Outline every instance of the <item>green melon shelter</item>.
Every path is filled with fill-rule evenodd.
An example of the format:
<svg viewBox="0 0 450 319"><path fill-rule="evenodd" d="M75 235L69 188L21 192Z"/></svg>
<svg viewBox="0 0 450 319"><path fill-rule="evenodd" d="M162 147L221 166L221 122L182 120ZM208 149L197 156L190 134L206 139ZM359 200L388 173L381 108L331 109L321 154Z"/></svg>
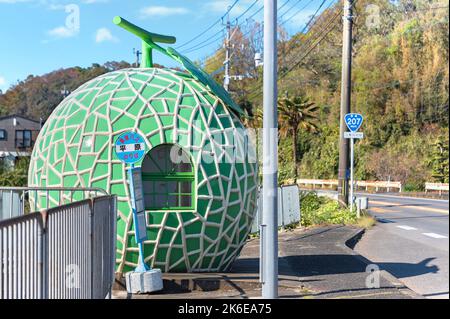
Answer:
<svg viewBox="0 0 450 319"><path fill-rule="evenodd" d="M221 271L229 267L239 253L249 233L256 209L257 185L257 168L254 148L240 119L242 112L226 92L205 73L172 48L164 49L153 42L173 42L170 38L152 34L132 25L123 19L116 18L115 23L142 37L144 54L142 68L130 68L104 74L82 85L57 107L46 122L36 142L29 171L29 186L62 187L98 187L118 196L117 243L117 272L122 273L135 269L138 261L138 250L135 241L130 199L127 183L126 166L116 157L113 146L118 136L127 131L135 131L144 136L148 151L141 163L145 199L148 239L144 244L145 259L148 264L167 272L200 271ZM156 49L181 63L187 72L152 67L151 49ZM59 195L51 193L49 197L41 196L35 200L38 206L45 207L48 199L50 206L68 201L70 194ZM183 160L177 164L170 160L170 154L174 149Z"/></svg>

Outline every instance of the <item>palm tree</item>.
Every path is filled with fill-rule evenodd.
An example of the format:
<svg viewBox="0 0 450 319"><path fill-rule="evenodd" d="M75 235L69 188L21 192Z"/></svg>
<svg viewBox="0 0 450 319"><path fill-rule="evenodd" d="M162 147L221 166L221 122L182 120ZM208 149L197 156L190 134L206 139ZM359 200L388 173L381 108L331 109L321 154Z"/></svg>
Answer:
<svg viewBox="0 0 450 319"><path fill-rule="evenodd" d="M319 107L312 102L310 102L308 98L302 95L296 95L292 98L285 97L278 100L279 121L279 130L280 136L285 138L291 134L293 135L293 144L294 174L295 180L297 180L298 175L297 171L298 135L299 130L304 130L314 132L318 130L318 127L316 122L318 117L317 114Z"/></svg>

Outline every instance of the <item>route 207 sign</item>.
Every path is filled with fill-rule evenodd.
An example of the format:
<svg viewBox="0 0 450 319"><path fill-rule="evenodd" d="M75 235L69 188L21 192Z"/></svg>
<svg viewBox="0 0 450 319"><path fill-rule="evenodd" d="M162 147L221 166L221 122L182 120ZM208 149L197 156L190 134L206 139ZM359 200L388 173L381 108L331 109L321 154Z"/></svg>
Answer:
<svg viewBox="0 0 450 319"><path fill-rule="evenodd" d="M361 126L363 121L363 117L361 114L353 113L349 113L345 115L345 122L348 128L351 132L357 132Z"/></svg>
<svg viewBox="0 0 450 319"><path fill-rule="evenodd" d="M120 135L117 139L115 143L115 151L118 158L123 162L127 164L132 164L137 162L143 158L145 154L146 145L143 137L137 133L129 131L131 132L126 132Z"/></svg>

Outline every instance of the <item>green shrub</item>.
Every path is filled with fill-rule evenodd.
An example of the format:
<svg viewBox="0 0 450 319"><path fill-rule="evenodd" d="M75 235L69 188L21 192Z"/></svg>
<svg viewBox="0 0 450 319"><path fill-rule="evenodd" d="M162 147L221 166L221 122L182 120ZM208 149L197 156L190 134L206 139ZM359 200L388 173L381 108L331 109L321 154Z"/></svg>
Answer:
<svg viewBox="0 0 450 319"><path fill-rule="evenodd" d="M315 193L309 193L301 197L301 225L304 226L320 225L325 224L351 224L356 222L356 214L349 211L351 210L341 208L337 202L331 199L317 196Z"/></svg>

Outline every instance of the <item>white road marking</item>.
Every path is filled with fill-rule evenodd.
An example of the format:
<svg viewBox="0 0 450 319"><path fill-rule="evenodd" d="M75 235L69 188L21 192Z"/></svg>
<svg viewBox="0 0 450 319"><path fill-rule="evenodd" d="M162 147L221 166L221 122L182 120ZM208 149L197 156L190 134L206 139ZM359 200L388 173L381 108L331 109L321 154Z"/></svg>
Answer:
<svg viewBox="0 0 450 319"><path fill-rule="evenodd" d="M449 237L441 235L434 233L422 233L423 235L437 239L445 239Z"/></svg>
<svg viewBox="0 0 450 319"><path fill-rule="evenodd" d="M449 200L437 199L430 198L416 197L407 196L389 195L376 194L362 193L358 193L360 192L354 194L359 195L361 195L369 197L382 197L400 199L409 199L419 201L433 201L445 203L446 201L448 204Z"/></svg>
<svg viewBox="0 0 450 319"><path fill-rule="evenodd" d="M416 230L418 229L410 226L403 225L399 225L401 226L396 226L396 227L406 230Z"/></svg>

